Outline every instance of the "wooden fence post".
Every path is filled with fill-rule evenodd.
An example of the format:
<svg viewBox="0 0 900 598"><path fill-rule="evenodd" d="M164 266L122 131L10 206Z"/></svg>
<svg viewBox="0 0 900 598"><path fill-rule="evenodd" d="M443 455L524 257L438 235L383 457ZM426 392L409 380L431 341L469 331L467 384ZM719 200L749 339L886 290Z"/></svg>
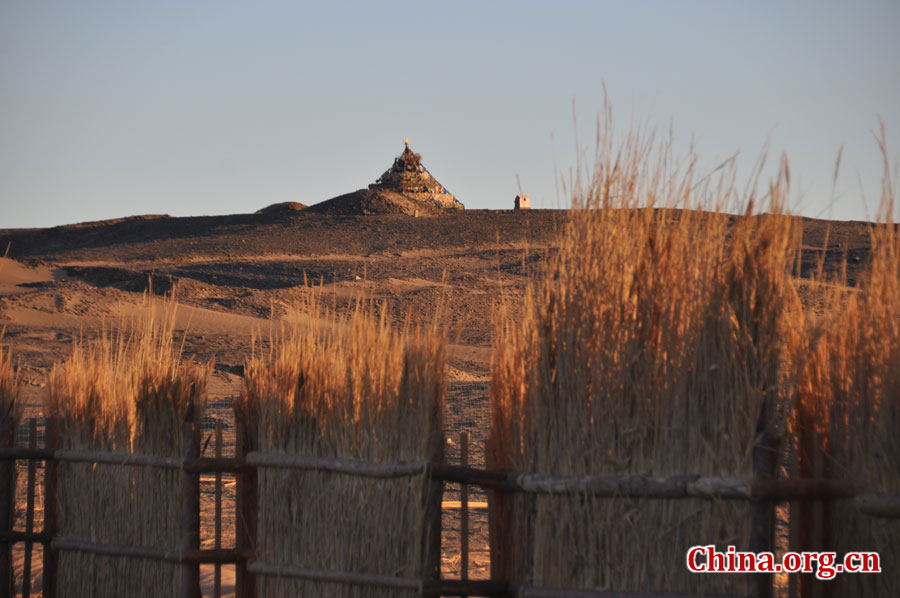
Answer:
<svg viewBox="0 0 900 598"><path fill-rule="evenodd" d="M34 530L36 459L28 459L26 498L26 533L31 534ZM25 540L25 548L23 569L22 598L30 598L31 592L32 559L33 541ZM29 430L29 449L37 449L37 422L36 418L30 418L28 422Z"/></svg>
<svg viewBox="0 0 900 598"><path fill-rule="evenodd" d="M45 460L44 521L43 532L48 535L48 539L43 543L43 573L42 596L46 598L56 598L57 555L56 550L52 548L51 541L56 534L58 525L57 516L57 461L53 458ZM54 451L59 448L59 433L58 420L54 417L45 419L45 445L47 449Z"/></svg>
<svg viewBox="0 0 900 598"><path fill-rule="evenodd" d="M425 498L426 502L425 509L424 534L422 550L423 568L423 581L438 581L441 576L441 550L443 481L435 478L429 473L428 485ZM444 464L444 435L442 430L433 430L430 434L427 453L432 464Z"/></svg>
<svg viewBox="0 0 900 598"><path fill-rule="evenodd" d="M460 487L460 577L463 581L468 579L469 559L469 507L468 503L469 493L468 485L461 482ZM465 467L469 466L468 458L469 440L468 433L464 431L460 433L460 466Z"/></svg>
<svg viewBox="0 0 900 598"><path fill-rule="evenodd" d="M496 500L497 494L494 490L486 490L488 509L488 540L490 579L495 580L501 579L498 572L500 569L498 549L499 537L497 527L497 504ZM485 438L485 466L487 470L495 470L495 464L492 455L492 444L490 438Z"/></svg>
<svg viewBox="0 0 900 598"><path fill-rule="evenodd" d="M257 483L258 477L257 470L240 472L236 477L236 542L238 550L245 553L255 551L257 514ZM255 598L255 575L247 569L247 560L241 560L236 565L236 598ZM236 456L240 459L245 458L247 454L255 449L252 432L243 422L236 422Z"/></svg>
<svg viewBox="0 0 900 598"><path fill-rule="evenodd" d="M529 505L534 501L534 495L503 492L496 490L487 490L488 510L490 569L490 579L514 587L522 582L521 575L530 565L524 561L517 564L518 570L513 570L509 565L520 559L528 559L530 564L531 553L526 546L515 546L512 527L515 522L521 526L520 531L524 530L525 543L530 546L531 528L532 524L530 520L516 522L514 509ZM495 449L489 437L485 442L485 460L487 469L493 471L501 469L495 456ZM517 514L527 517L530 509ZM501 596L514 596L513 592Z"/></svg>
<svg viewBox="0 0 900 598"><path fill-rule="evenodd" d="M800 401L795 417L796 435L796 471L791 474L800 479L821 479L825 477L822 448L824 439L817 427L817 415L807 402ZM802 499L791 502L790 521L790 550L796 552L819 551L826 550L823 540L824 510L823 501L815 499ZM813 574L797 574L790 575L789 593L791 597L808 598L817 598L821 596L825 587L834 587L839 583L835 580L824 582L817 580Z"/></svg>
<svg viewBox="0 0 900 598"><path fill-rule="evenodd" d="M197 551L200 547L200 484L199 473L192 473L182 469L181 477L182 485L181 525L182 537L181 547L182 551ZM198 562L190 563L182 562L182 598L201 598L200 577L200 566ZM185 459L196 459L200 457L201 449L200 425L195 422L184 422L182 431L183 455Z"/></svg>
<svg viewBox="0 0 900 598"><path fill-rule="evenodd" d="M749 548L751 552L774 552L774 500L758 500L752 503ZM767 431L763 431L753 451L753 470L755 479L770 480L775 478L779 456L780 438ZM774 578L772 574L749 574L748 579L748 587L749 595L754 598L772 598L774 589ZM760 419L760 429L764 426L765 410Z"/></svg>
<svg viewBox="0 0 900 598"><path fill-rule="evenodd" d="M16 460L0 460L0 532L10 532L13 526L14 518L16 470ZM3 548L0 558L0 595L13 596L14 576L11 559L12 541L0 540ZM0 448L13 448L15 443L15 428L12 418L6 415L0 415Z"/></svg>
<svg viewBox="0 0 900 598"><path fill-rule="evenodd" d="M216 471L215 476L215 494L214 517L214 549L221 549L222 507L222 475L221 471ZM222 457L222 421L217 419L215 429L215 456L217 459ZM217 562L214 566L214 589L213 594L214 598L221 598L221 564Z"/></svg>
<svg viewBox="0 0 900 598"><path fill-rule="evenodd" d="M825 522L829 520L827 516L827 504L824 499L812 500L813 525L811 530L813 550L822 551L827 550L828 543L825 538ZM814 435L813 458L813 478L822 479L832 476L826 474L825 468L823 439L819 433ZM833 590L837 584L818 579L811 575L812 581L812 598L821 598L825 596L836 596Z"/></svg>
<svg viewBox="0 0 900 598"><path fill-rule="evenodd" d="M827 549L824 533L824 523L827 519L825 501L818 499L806 499L793 502L791 514L791 551L801 552L822 551ZM804 478L823 479L828 477L824 463L823 444L823 437L816 429L810 418L799 427L798 456L798 477ZM832 580L827 582L819 580L812 574L794 574L796 593L800 598L820 598L837 585L838 581Z"/></svg>

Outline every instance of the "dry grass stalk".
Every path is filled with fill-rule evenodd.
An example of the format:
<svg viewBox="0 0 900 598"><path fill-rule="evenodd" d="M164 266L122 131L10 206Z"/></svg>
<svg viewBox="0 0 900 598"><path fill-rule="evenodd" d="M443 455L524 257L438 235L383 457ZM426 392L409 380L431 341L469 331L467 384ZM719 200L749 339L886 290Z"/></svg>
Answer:
<svg viewBox="0 0 900 598"><path fill-rule="evenodd" d="M360 303L345 317L330 309L321 309L316 294L308 294L301 311L321 318L300 317L289 323L270 343L267 354L255 356L247 366L241 400L236 405L236 417L255 427L255 446L266 452L350 458L379 463L425 460L439 455L445 387L443 335L435 329L407 324L403 331L392 330L385 308L377 315ZM308 568L421 578L423 574L423 538L430 536L425 527L425 508L428 479L424 476L381 481L324 472L303 472L266 468L259 470L258 560ZM348 596L397 596L398 590L308 582L264 576L257 580L259 595Z"/></svg>
<svg viewBox="0 0 900 598"><path fill-rule="evenodd" d="M606 133L599 137L600 152L593 178L572 190L576 208L562 237L559 254L526 298L521 320L499 318L492 369L492 460L495 467L554 474L753 475L753 449L765 434L780 436L789 388L790 341L800 305L788 272L800 238L791 218L775 215L754 216L752 206L766 200L774 213L781 210L789 180L786 163L764 199L754 188L739 198L730 169L721 170L717 182L695 180L691 160L683 169L673 165L669 143L655 153L653 136L630 135L617 150ZM692 544L748 545L751 507L747 504L690 500L600 500L587 496L557 497L516 498L501 556L505 573L538 586L648 591L745 592L747 580L737 576L691 576L684 566L684 554ZM744 217L730 217L718 210L734 204L738 198L748 207Z"/></svg>
<svg viewBox="0 0 900 598"><path fill-rule="evenodd" d="M15 442L15 433L21 422L24 409L24 402L20 396L22 381L12 362L11 353L0 344L0 437L4 445L12 446ZM3 488L4 495L0 497L0 519L3 531L7 530L15 520L16 504L16 487L17 479L15 461L2 461L0 465L0 484ZM3 545L5 553L0 561L0 586L12 578L10 555L12 545ZM0 343L2 343L5 330L0 330ZM9 588L0 587L5 591Z"/></svg>
<svg viewBox="0 0 900 598"><path fill-rule="evenodd" d="M10 430L14 433L21 422L24 408L24 404L20 397L22 382L13 362L11 352L0 344L0 424L4 430ZM3 341L5 330L0 330L0 343Z"/></svg>
<svg viewBox="0 0 900 598"><path fill-rule="evenodd" d="M180 349L173 343L176 305L173 297L163 302L150 298L138 319L96 339L76 343L71 358L51 370L47 414L58 419L61 448L181 456L181 424L186 421L200 421L204 409L207 368L181 362ZM102 543L169 548L179 548L180 472L147 468L61 463L58 469L58 507L60 536ZM59 596L116 595L148 596L175 595L180 587L180 570L177 565L150 561L64 552L59 557Z"/></svg>
<svg viewBox="0 0 900 598"><path fill-rule="evenodd" d="M798 383L798 408L794 426L808 470L816 458L808 452L818 449L824 453L822 472L825 476L866 481L878 492L900 495L900 238L893 214L894 195L886 175L879 220L871 229L872 247L871 262L855 291L848 291L842 286L832 286L824 316L811 323L806 350L808 358ZM823 549L844 553L850 551L876 551L880 553L883 573L875 575L842 575L827 584L832 595L900 595L900 521L873 518L857 513L848 501L836 501L825 507Z"/></svg>

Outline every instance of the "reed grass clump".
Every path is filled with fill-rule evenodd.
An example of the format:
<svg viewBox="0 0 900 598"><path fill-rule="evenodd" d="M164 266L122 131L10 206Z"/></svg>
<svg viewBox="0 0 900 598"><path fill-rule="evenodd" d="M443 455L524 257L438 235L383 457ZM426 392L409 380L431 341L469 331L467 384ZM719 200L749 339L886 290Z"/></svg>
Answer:
<svg viewBox="0 0 900 598"><path fill-rule="evenodd" d="M14 434L23 417L24 404L20 396L22 382L13 362L11 352L0 344L0 425L2 430L9 433L10 442L14 439ZM0 329L0 343L2 343L5 331Z"/></svg>
<svg viewBox="0 0 900 598"><path fill-rule="evenodd" d="M521 319L498 318L492 367L492 466L523 471L561 475L754 475L754 450L764 443L777 455L790 393L789 363L799 301L789 271L800 241L794 220L780 214L790 178L786 163L764 194L752 189L742 196L735 191L732 171L721 170L715 182L695 178L691 161L675 167L668 144L656 146L652 137L636 133L614 148L605 128L593 177L573 187L573 212L560 240L560 249L525 298ZM647 591L744 593L748 580L739 576L693 576L685 569L684 554L695 543L748 548L752 507L746 503L693 500L597 499L585 493L568 496L504 497L499 502L502 574L532 586ZM720 211L741 201L746 213L738 218ZM773 214L756 214L752 206L766 203Z"/></svg>
<svg viewBox="0 0 900 598"><path fill-rule="evenodd" d="M391 463L440 459L442 447L442 414L445 391L444 338L437 330L408 324L400 331L391 328L386 309L377 314L361 302L347 315L339 316L333 310L322 308L315 294L310 294L300 311L320 317L300 317L286 324L282 332L271 340L267 353L254 356L247 367L241 398L236 404L236 419L251 426L254 446L265 452L348 458L377 463ZM324 472L260 468L258 475L259 499L256 555L259 560L307 568L420 578L440 554L434 554L434 530L425 528L429 480L426 475L393 479L374 479ZM371 597L413 594L402 590L296 581L268 576L256 579L259 595L348 596Z"/></svg>
<svg viewBox="0 0 900 598"><path fill-rule="evenodd" d="M827 310L815 324L816 338L809 342L808 356L798 380L798 406L793 422L800 476L837 478L862 482L875 492L900 496L900 238L892 209L895 201L891 185L885 184L879 223L871 226L871 261L854 291L836 284L827 299ZM815 540L809 531L821 527L823 548L842 555L850 551L874 551L880 553L882 573L874 575L842 575L827 584L829 595L885 596L900 595L900 520L875 518L859 513L848 499L826 503L823 511L796 508L792 515L801 525L799 541L801 547L811 546Z"/></svg>
<svg viewBox="0 0 900 598"><path fill-rule="evenodd" d="M16 431L21 422L24 409L24 402L20 396L21 386L21 379L14 366L10 351L0 344L0 437L5 445L10 447L14 445ZM0 496L0 504L5 511L9 521L15 521L15 502L17 477L15 463L11 461L0 462L0 483L4 488L3 492L4 496ZM0 330L0 343L2 343L5 330ZM13 546L5 545L2 549L9 551Z"/></svg>
<svg viewBox="0 0 900 598"><path fill-rule="evenodd" d="M176 305L173 297L163 302L148 297L140 317L93 340L76 342L71 358L51 370L47 408L48 416L57 420L61 448L179 457L182 453L181 429L184 422L200 422L204 409L207 368L183 362L174 340ZM160 469L72 463L58 464L58 502L59 534L64 537L110 544L178 549L181 538L179 519L181 491L180 472ZM58 585L60 596L145 596L176 595L180 586L179 565L146 560L103 556L64 551L59 556Z"/></svg>

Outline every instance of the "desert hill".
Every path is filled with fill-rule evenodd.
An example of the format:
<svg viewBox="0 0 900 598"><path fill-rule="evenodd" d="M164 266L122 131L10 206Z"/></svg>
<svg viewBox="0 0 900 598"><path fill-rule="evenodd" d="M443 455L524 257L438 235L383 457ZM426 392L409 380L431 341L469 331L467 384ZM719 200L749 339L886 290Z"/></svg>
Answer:
<svg viewBox="0 0 900 598"><path fill-rule="evenodd" d="M556 211L454 211L415 216L391 211L366 214L342 209L349 200L346 196L300 211L188 218L124 219L90 226L0 230L0 246L9 248L8 264L0 269L0 276L18 276L0 291L0 326L7 326L7 339L38 383L52 363L68 354L72 340L84 331L97 329L138 303L142 292L150 286L159 294L178 284L180 301L197 310L187 328L186 351L201 358L214 358L221 369L238 371L250 348L251 325L234 325L231 318L252 318L260 327L296 298L297 288L306 282L323 285L325 294L341 304L362 293L389 302L398 320L408 311L429 316L441 303L460 346L483 348L489 347L491 305L498 296L522 292L527 268L551 247L563 215ZM480 378L486 376L487 359L477 350L477 365L468 367L471 355L452 365L466 376ZM362 191L368 198L384 197L385 192ZM21 273L32 270L31 280Z"/></svg>
<svg viewBox="0 0 900 598"><path fill-rule="evenodd" d="M440 210L383 190L361 190L303 209L264 210L260 213L182 218L137 217L54 228L0 230L0 248L9 247L6 263L0 269L0 324L29 377L40 385L50 365L68 354L73 338L104 326L136 305L149 286L158 294L178 285L180 300L195 311L186 323L186 353L215 360L220 370L237 372L249 352L251 335L294 301L303 284L321 284L325 295L342 306L361 293L388 302L397 321L410 312L429 318L440 305L454 340L450 363L458 379L487 379L491 308L502 297L519 297L530 274L553 247L566 212L558 210L504 211ZM851 284L868 256L870 238L866 223L804 219L804 258L795 271L798 276L811 277L822 254L828 270L835 271L846 255Z"/></svg>
<svg viewBox="0 0 900 598"><path fill-rule="evenodd" d="M251 325L229 323L229 317L252 318L259 329L294 300L303 284L321 284L325 293L341 305L362 293L388 303L399 321L409 312L428 318L441 305L457 347L451 365L459 375L482 379L487 375L491 309L500 297L519 297L537 263L552 250L566 211L556 210L506 211L468 210L440 210L383 190L361 190L300 210L289 209L250 214L182 218L138 217L42 229L0 229L0 247L9 248L7 264L0 271L0 326L35 380L42 380L49 365L67 355L73 338L100 327L138 303L147 287L160 294L178 285L180 301L198 311L187 325L187 352L204 359L214 358L221 369L238 372L250 348ZM851 285L868 256L870 240L866 223L804 219L804 252L795 274L807 278L814 273L823 254L827 271L836 271L846 255Z"/></svg>
<svg viewBox="0 0 900 598"><path fill-rule="evenodd" d="M301 203L288 201L290 202L283 202L270 205L255 212L255 214L276 214L294 211L300 211L309 207Z"/></svg>

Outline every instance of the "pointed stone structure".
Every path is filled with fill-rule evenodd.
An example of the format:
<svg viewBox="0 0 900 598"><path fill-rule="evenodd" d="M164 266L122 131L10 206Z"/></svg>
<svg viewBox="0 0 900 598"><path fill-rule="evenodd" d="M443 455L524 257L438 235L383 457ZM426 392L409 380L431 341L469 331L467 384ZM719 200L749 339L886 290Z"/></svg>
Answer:
<svg viewBox="0 0 900 598"><path fill-rule="evenodd" d="M464 209L463 205L442 185L430 174L421 162L421 156L411 150L407 139L404 151L394 161L392 167L382 174L376 182L369 186L369 190L385 190L402 194L412 199L435 204L441 208L450 209Z"/></svg>

